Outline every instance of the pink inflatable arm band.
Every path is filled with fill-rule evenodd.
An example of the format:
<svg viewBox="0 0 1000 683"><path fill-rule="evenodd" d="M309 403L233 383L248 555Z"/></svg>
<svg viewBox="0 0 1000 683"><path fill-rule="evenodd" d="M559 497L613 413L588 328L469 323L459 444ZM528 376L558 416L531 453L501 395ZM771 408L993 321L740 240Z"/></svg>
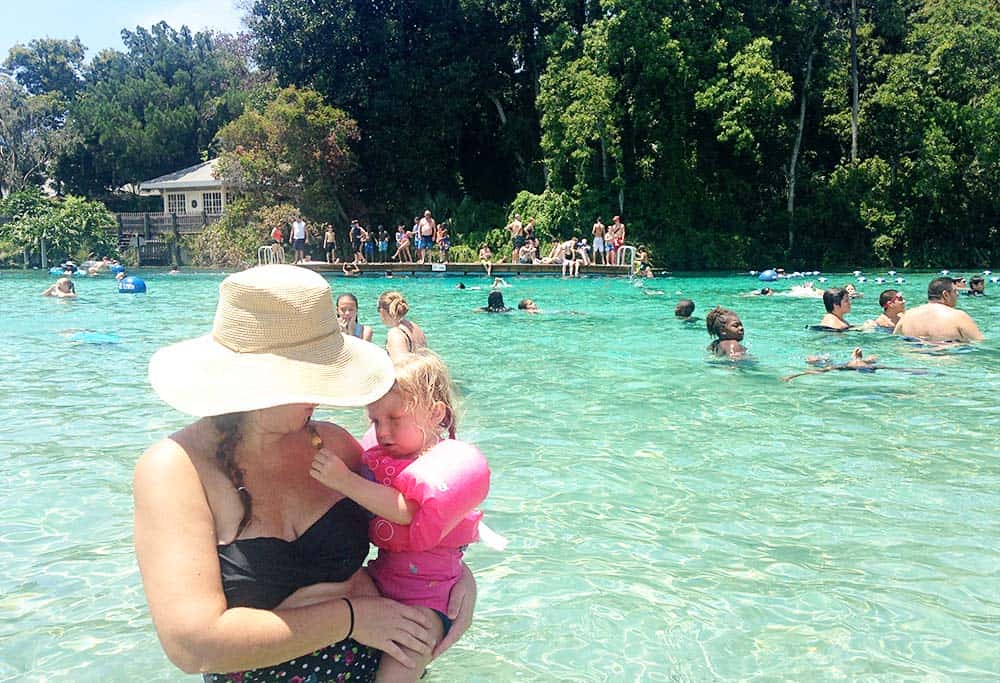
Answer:
<svg viewBox="0 0 1000 683"><path fill-rule="evenodd" d="M448 439L441 442L417 459L396 477L394 487L408 499L417 503L419 508L409 526L398 526L387 543L373 538L379 546L392 551L422 551L441 545L456 547L478 540L477 525L483 513L475 508L486 499L489 488L490 472L486 459L477 447L466 442Z"/></svg>

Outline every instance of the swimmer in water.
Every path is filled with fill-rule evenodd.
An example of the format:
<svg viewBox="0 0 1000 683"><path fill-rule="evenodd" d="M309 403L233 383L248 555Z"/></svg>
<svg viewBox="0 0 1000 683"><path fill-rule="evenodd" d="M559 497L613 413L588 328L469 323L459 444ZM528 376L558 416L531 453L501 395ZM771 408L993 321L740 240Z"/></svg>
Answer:
<svg viewBox="0 0 1000 683"><path fill-rule="evenodd" d="M42 295L45 296L60 298L77 298L74 282L69 277L61 277L50 287L43 291Z"/></svg>
<svg viewBox="0 0 1000 683"><path fill-rule="evenodd" d="M518 304L518 309L526 312L527 313L539 313L539 309L534 301L530 299L522 299Z"/></svg>
<svg viewBox="0 0 1000 683"><path fill-rule="evenodd" d="M708 333L715 338L708 347L709 351L718 356L726 356L731 359L741 359L746 356L747 350L741 343L744 337L744 328L742 322L736 313L730 310L718 306L706 315L706 325Z"/></svg>
<svg viewBox="0 0 1000 683"><path fill-rule="evenodd" d="M680 299L675 307L674 316L684 323L691 323L696 322L700 319L691 316L695 309L695 303L689 299Z"/></svg>
<svg viewBox="0 0 1000 683"><path fill-rule="evenodd" d="M818 328L834 331L843 331L852 327L844 318L851 310L851 298L849 292L846 288L831 288L823 291L823 302L827 312L818 324Z"/></svg>
<svg viewBox="0 0 1000 683"><path fill-rule="evenodd" d="M830 363L829 358L825 356L811 356L806 359L806 363L816 367L812 369L780 378L784 382L789 382L793 379L804 375L821 374L832 371L855 371L867 373L872 373L880 369L893 370L915 374L926 374L926 370L877 365L877 356L869 356L865 357L860 347L856 347L853 351L850 359L847 363L839 364Z"/></svg>

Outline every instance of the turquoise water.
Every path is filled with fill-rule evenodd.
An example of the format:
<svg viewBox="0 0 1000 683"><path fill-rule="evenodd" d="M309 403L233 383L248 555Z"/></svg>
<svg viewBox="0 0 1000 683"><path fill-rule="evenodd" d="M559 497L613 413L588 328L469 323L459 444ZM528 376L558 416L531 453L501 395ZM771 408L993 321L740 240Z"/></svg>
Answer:
<svg viewBox="0 0 1000 683"><path fill-rule="evenodd" d="M533 297L545 314L476 315L470 309L486 304L486 278L462 278L474 290L456 291L457 278L333 279L335 292L348 285L361 299L361 317L385 340L375 312L376 294L391 287L403 290L434 348L449 362L464 394L463 436L478 443L491 460L494 486L485 507L487 522L512 540L505 554L474 546L466 556L478 579L480 595L474 627L432 670L431 681L665 681L865 679L870 680L994 680L1000 668L1000 477L998 379L1000 372L1000 287L988 285L988 297L959 303L976 318L989 341L962 352L930 353L879 332L827 335L803 330L823 314L820 300L742 296L760 284L747 276L678 277L649 282L660 296L622 279L511 278L506 302ZM131 470L143 448L188 422L155 398L145 381L147 358L161 345L208 331L222 274L143 273L148 295L119 295L110 277L78 280L79 301L40 298L50 277L3 271L0 285L0 680L149 681L198 680L174 669L161 652L145 606L131 545ZM679 324L672 307L681 295L695 299L700 318L717 302L740 312L756 364L736 366L707 358L704 327ZM823 352L843 361L856 344L889 365L923 369L929 374L834 372L780 383L779 376L805 369L804 356ZM869 282L849 319L856 322L876 316L879 285ZM320 412L360 435L365 427L362 411ZM908 274L902 289L910 303L918 302L931 274ZM83 330L114 337L83 337L111 343L78 342Z"/></svg>

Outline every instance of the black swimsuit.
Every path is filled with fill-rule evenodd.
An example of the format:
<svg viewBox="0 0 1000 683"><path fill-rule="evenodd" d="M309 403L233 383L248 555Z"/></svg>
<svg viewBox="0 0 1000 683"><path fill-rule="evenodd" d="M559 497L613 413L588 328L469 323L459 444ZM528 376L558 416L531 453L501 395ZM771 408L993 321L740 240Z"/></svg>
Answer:
<svg viewBox="0 0 1000 683"><path fill-rule="evenodd" d="M223 586L228 608L247 607L271 610L299 588L321 582L341 582L350 578L362 565L369 549L367 530L369 514L353 501L345 498L333 505L311 526L292 542L272 537L240 539L218 547ZM247 672L205 675L204 680L213 683L227 681L290 681L296 676L318 683L342 680L348 673L352 682L374 681L381 652L347 639L284 663Z"/></svg>

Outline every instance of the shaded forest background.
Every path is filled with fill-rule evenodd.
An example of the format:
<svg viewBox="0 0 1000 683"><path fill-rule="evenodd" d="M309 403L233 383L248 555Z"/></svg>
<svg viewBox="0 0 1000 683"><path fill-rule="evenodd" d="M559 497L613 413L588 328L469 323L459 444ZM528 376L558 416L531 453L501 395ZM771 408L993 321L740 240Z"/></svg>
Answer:
<svg viewBox="0 0 1000 683"><path fill-rule="evenodd" d="M497 229L515 212L534 216L544 235L587 234L596 217L623 216L632 242L649 244L657 263L675 269L794 267L996 265L1000 245L1000 4L978 0L318 0L256 0L247 6L247 32L237 36L176 30L164 23L122 32L125 51L103 50L88 62L80 40L36 39L11 49L0 77L0 187L8 207L38 205L23 198L46 181L62 195L103 201L111 210L160 209L131 191L139 182L220 155L223 177L246 192L219 226L252 247L276 206L299 207L312 221L345 227L349 217L392 227L428 207L468 243L503 240Z"/></svg>

